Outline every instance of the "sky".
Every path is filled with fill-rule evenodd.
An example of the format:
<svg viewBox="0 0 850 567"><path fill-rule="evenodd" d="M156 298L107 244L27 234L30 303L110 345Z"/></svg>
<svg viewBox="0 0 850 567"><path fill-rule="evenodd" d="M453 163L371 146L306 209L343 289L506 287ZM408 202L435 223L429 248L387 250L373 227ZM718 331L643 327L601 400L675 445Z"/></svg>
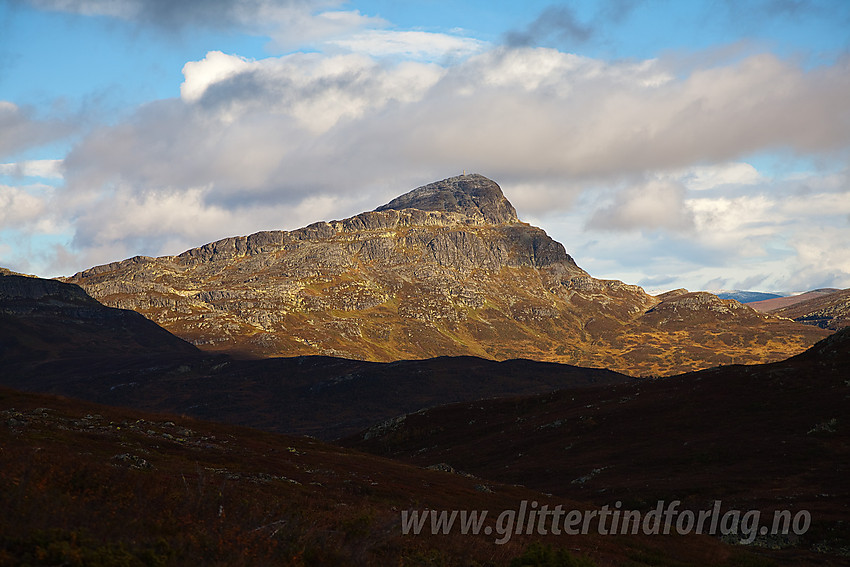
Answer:
<svg viewBox="0 0 850 567"><path fill-rule="evenodd" d="M497 181L524 221L545 229L592 276L640 285L652 293L683 287L692 290L743 289L789 293L824 287L850 288L850 0L603 0L597 1L393 0L0 0L0 267L50 278L138 255L171 255L218 239L265 230L291 230L317 221L345 218L376 207L415 187L470 171Z"/></svg>

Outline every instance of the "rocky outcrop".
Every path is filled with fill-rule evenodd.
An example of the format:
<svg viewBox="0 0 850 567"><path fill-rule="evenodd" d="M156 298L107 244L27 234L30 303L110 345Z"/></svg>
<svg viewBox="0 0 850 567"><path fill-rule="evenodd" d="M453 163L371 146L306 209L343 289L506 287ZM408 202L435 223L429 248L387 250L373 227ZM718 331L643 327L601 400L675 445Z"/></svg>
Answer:
<svg viewBox="0 0 850 567"><path fill-rule="evenodd" d="M727 362L756 362L783 358L803 350L826 333L787 322L762 330L765 320L748 317L721 318L713 303L697 302L691 315L660 326L653 308L664 303L637 286L593 278L576 264L565 248L540 229L522 222L496 183L478 174L455 177L414 189L378 209L340 220L318 222L294 231L271 231L223 239L177 255L159 258L137 257L88 270L67 278L107 305L139 311L174 333L203 348L259 356L321 354L380 361L451 355L474 355L492 359L524 358L610 368L633 374L664 374ZM730 331L741 339L728 339Z"/></svg>
<svg viewBox="0 0 850 567"><path fill-rule="evenodd" d="M474 219L482 219L486 222L495 224L519 222L516 211L509 201L505 198L499 185L481 175L473 174L455 177L420 187L394 199L387 204L377 208L376 211L414 209L424 211L456 212Z"/></svg>
<svg viewBox="0 0 850 567"><path fill-rule="evenodd" d="M725 300L707 292L688 292L680 294L677 292L671 295L664 293L662 302L652 308L645 314L644 319L649 322L662 325L674 322L688 321L693 322L694 317L698 316L709 319L740 321L745 318L754 321L770 319L769 317L734 300Z"/></svg>
<svg viewBox="0 0 850 567"><path fill-rule="evenodd" d="M674 298L683 295L690 293L687 289L683 288L677 289L662 293L655 296L658 299L662 301Z"/></svg>

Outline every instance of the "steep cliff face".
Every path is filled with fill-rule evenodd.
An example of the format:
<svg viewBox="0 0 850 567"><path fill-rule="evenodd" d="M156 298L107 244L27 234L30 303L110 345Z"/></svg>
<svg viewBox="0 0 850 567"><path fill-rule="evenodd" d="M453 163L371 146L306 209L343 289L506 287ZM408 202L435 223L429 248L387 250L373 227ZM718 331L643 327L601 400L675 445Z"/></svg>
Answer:
<svg viewBox="0 0 850 567"><path fill-rule="evenodd" d="M86 270L68 279L107 305L136 310L201 348L261 356L323 354L379 361L468 354L494 359L525 358L611 368L634 374L664 374L722 363L774 360L802 351L826 333L744 310L747 316L720 322L707 307L662 326L655 315L643 321L644 314L661 302L636 286L595 279L578 267L566 250L543 231L518 220L516 212L496 183L480 175L463 175L418 188L373 211L342 220L316 223L294 231L272 231L224 239L168 258L138 257ZM738 339L730 342L715 335L737 332Z"/></svg>

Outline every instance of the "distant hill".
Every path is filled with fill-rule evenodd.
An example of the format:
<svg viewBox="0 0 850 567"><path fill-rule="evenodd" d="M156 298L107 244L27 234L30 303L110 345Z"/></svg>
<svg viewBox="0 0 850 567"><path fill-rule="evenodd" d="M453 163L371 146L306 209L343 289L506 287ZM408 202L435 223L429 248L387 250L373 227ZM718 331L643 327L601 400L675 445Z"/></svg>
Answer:
<svg viewBox="0 0 850 567"><path fill-rule="evenodd" d="M754 291L731 290L731 291L712 292L722 299L732 299L744 304L784 297L783 295L779 294Z"/></svg>
<svg viewBox="0 0 850 567"><path fill-rule="evenodd" d="M809 297L804 300L785 306L775 308L770 312L775 315L792 319L796 321L826 329L837 330L850 326L850 289L843 290L817 290Z"/></svg>
<svg viewBox="0 0 850 567"><path fill-rule="evenodd" d="M796 294L758 301L751 303L750 307L766 313L772 312L778 309L792 306L792 305L834 293L841 290L833 288L823 288L810 291L804 293Z"/></svg>
<svg viewBox="0 0 850 567"><path fill-rule="evenodd" d="M137 257L86 270L68 278L106 305L136 310L175 334L208 351L255 357L319 355L383 362L441 356L473 356L495 360L522 358L613 370L634 376L671 374L723 364L776 361L803 351L828 332L762 314L738 303L704 294L665 301L620 281L595 279L579 267L563 246L540 229L520 221L515 210L494 181L472 173L421 186L374 210L347 219L316 223L297 230L265 232L220 240L171 257Z"/></svg>

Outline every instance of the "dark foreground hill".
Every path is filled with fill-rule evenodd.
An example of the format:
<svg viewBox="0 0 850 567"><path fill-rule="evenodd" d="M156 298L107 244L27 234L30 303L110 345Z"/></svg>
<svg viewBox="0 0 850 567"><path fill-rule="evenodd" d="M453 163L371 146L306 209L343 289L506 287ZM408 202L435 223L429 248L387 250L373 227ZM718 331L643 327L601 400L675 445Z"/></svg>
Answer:
<svg viewBox="0 0 850 567"><path fill-rule="evenodd" d="M600 535L595 528L586 535L558 535L533 529L521 534L496 518L529 506L594 511L596 506L456 473L428 470L303 438L286 436L168 415L143 413L41 394L25 394L0 387L0 561L0 566L57 565L96 567L190 566L205 565L300 567L310 566L463 565L495 566L522 565L639 566L644 565L715 566L775 565L793 560L796 565L835 565L817 555L742 548L706 535ZM457 520L451 529L432 532L429 520L419 534L404 531L404 515L427 511L490 512L478 531L463 532Z"/></svg>
<svg viewBox="0 0 850 567"><path fill-rule="evenodd" d="M103 356L120 355L191 356L202 354L197 348L173 335L134 311L107 308L89 296L78 286L51 280L12 274L0 274L0 359L6 367L16 362L28 362L84 356Z"/></svg>
<svg viewBox="0 0 850 567"><path fill-rule="evenodd" d="M0 389L0 566L41 565L95 566L242 565L303 566L307 565L478 564L504 565L533 538L520 538L501 547L490 536L402 536L400 510L432 508L505 509L538 496L535 492L490 483L485 492L479 479L426 470L297 437L289 437L164 415L146 414L66 399Z"/></svg>
<svg viewBox="0 0 850 567"><path fill-rule="evenodd" d="M752 544L820 552L825 564L846 564L850 559L850 397L850 332L848 328L822 341L807 352L783 362L763 365L722 367L655 381L609 386L530 397L446 406L402 417L373 428L347 441L348 445L422 465L445 462L458 470L571 498L586 499L601 505L622 501L624 508L650 509L658 500L681 500L688 508L704 510L717 500L741 510L758 509L766 518L778 510L811 513L811 530L799 538L780 538L760 534Z"/></svg>
<svg viewBox="0 0 850 567"><path fill-rule="evenodd" d="M634 380L616 372L524 360L498 362L472 357L441 357L427 360L377 363L318 356L257 360L235 360L223 355L205 354L134 312L102 306L74 284L16 276L0 276L0 384L20 389L61 394L107 404L174 413L288 433L307 434L327 439L348 435L381 420L423 408L457 401L548 392L561 389Z"/></svg>
<svg viewBox="0 0 850 567"><path fill-rule="evenodd" d="M375 210L342 220L315 223L299 230L265 232L223 239L177 255L157 258L137 257L85 270L68 279L108 306L133 309L203 349L255 357L320 355L385 362L441 356L474 356L497 360L522 358L615 370L634 376L665 375L723 364L777 361L802 351L830 332L759 313L741 304L706 293L695 293L661 300L620 281L595 279L579 267L563 246L540 229L520 221L498 184L480 175L462 175L420 187Z"/></svg>

